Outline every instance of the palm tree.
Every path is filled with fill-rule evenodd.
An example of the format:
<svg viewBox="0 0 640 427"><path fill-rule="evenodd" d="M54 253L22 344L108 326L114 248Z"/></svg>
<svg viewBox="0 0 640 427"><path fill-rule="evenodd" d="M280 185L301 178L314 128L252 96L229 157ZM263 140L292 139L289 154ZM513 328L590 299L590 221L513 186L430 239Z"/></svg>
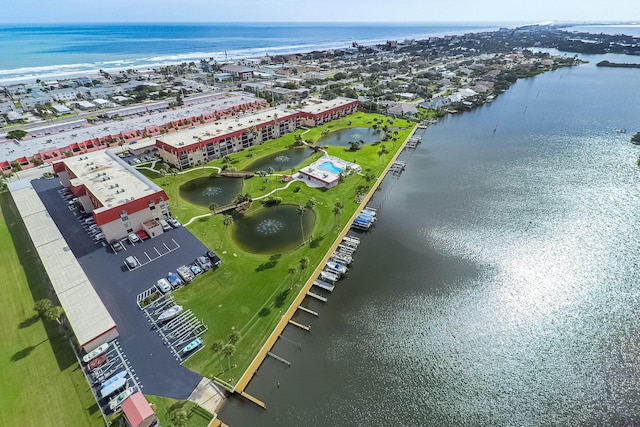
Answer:
<svg viewBox="0 0 640 427"><path fill-rule="evenodd" d="M378 154L379 160L379 165L380 163L380 162L381 157L384 162L384 154L388 153L388 150L387 150L385 145L383 144L377 154Z"/></svg>
<svg viewBox="0 0 640 427"><path fill-rule="evenodd" d="M316 199L313 197L311 197L306 203L306 208L312 210L317 203Z"/></svg>
<svg viewBox="0 0 640 427"><path fill-rule="evenodd" d="M272 177L275 172L275 171L273 167L269 167L267 171L268 175ZM273 179L272 182L270 186L270 193L273 189Z"/></svg>
<svg viewBox="0 0 640 427"><path fill-rule="evenodd" d="M233 218L232 216L227 214L228 215L224 215L223 223L225 227L226 228L233 223Z"/></svg>
<svg viewBox="0 0 640 427"><path fill-rule="evenodd" d="M305 270L310 263L310 261L308 257L304 257L299 260L301 270Z"/></svg>
<svg viewBox="0 0 640 427"><path fill-rule="evenodd" d="M293 280L294 275L296 272L296 268L292 266L291 265L288 269L288 273L292 279L292 281L290 287L293 287Z"/></svg>
<svg viewBox="0 0 640 427"><path fill-rule="evenodd" d="M216 209L218 208L218 204L214 202L213 202L209 204L208 207L211 212L211 215L214 216L216 215Z"/></svg>
<svg viewBox="0 0 640 427"><path fill-rule="evenodd" d="M305 214L306 210L306 206L302 205L299 205L296 210L298 215L299 215L300 221L302 240L303 245L305 242L304 230L303 225L303 217Z"/></svg>
<svg viewBox="0 0 640 427"><path fill-rule="evenodd" d="M234 345L229 343L230 344L225 344L221 350L222 355L226 356L228 360L228 369L231 370L230 361L231 356L235 353L235 349L236 350Z"/></svg>
<svg viewBox="0 0 640 427"><path fill-rule="evenodd" d="M241 337L240 331L234 330L230 333L229 339L229 343L233 345L234 345L238 342Z"/></svg>
<svg viewBox="0 0 640 427"><path fill-rule="evenodd" d="M220 366L220 354L224 346L224 344L222 340L217 340L213 342L211 346L212 351L218 355L218 360ZM222 369L221 365L220 368Z"/></svg>
<svg viewBox="0 0 640 427"><path fill-rule="evenodd" d="M334 215L334 224L337 220L337 217L339 217L341 212L341 208L336 205L335 207L334 205L333 211L332 211Z"/></svg>

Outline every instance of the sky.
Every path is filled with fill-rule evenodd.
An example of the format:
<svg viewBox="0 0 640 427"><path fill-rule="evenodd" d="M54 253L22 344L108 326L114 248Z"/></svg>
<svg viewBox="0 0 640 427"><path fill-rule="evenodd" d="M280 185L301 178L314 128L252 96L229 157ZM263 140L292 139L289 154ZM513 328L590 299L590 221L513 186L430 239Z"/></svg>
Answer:
<svg viewBox="0 0 640 427"><path fill-rule="evenodd" d="M637 0L539 0L529 1L507 0L400 0L386 1L364 0L133 0L111 0L95 2L84 0L0 0L0 24L41 23L138 22L492 22L534 23L550 21L590 22L617 21L640 21L640 9L637 5Z"/></svg>

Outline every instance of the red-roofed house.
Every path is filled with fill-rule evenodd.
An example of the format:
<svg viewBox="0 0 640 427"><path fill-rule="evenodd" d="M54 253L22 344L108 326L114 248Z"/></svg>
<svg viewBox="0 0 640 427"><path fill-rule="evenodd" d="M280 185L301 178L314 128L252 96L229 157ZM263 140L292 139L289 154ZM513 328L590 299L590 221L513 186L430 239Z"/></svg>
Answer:
<svg viewBox="0 0 640 427"><path fill-rule="evenodd" d="M142 392L137 392L129 397L123 402L121 407L124 415L127 427L150 427L158 425L158 420L152 408Z"/></svg>

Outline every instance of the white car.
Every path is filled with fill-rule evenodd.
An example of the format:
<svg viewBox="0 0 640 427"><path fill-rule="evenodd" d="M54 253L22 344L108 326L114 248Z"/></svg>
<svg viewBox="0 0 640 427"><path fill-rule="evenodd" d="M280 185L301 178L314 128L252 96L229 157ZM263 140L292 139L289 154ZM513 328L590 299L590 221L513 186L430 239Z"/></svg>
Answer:
<svg viewBox="0 0 640 427"><path fill-rule="evenodd" d="M165 278L160 278L157 282L156 286L161 293L166 294L172 290L172 286L170 282Z"/></svg>
<svg viewBox="0 0 640 427"><path fill-rule="evenodd" d="M140 239L138 235L134 233L132 233L128 235L128 240L132 243L136 243L140 242Z"/></svg>
<svg viewBox="0 0 640 427"><path fill-rule="evenodd" d="M99 233L94 236L94 240L97 241L103 240L105 236L104 235L103 233Z"/></svg>
<svg viewBox="0 0 640 427"><path fill-rule="evenodd" d="M177 219L173 218L169 218L167 221L172 227L177 228L181 226L180 222Z"/></svg>

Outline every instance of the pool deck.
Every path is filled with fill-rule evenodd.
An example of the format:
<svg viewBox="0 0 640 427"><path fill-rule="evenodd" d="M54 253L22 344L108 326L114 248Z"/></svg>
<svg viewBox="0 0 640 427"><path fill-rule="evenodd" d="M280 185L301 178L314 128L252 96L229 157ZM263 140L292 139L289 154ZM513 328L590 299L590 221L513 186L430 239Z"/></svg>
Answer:
<svg viewBox="0 0 640 427"><path fill-rule="evenodd" d="M349 231L352 223L355 219L367 205L378 187L403 150L406 143L413 136L417 128L414 124L414 127L403 143L398 149L392 159L388 162L387 166L373 184L370 190L345 226L339 234L332 245L311 275L285 313L252 362L242 376L232 391L240 394L244 392L246 388L266 357L268 353L275 344L280 335L289 323L298 308L302 303L319 275L335 250ZM323 157L316 162L320 162L331 160L332 156Z"/></svg>
<svg viewBox="0 0 640 427"><path fill-rule="evenodd" d="M302 167L295 176L295 179L305 183L309 186L314 188L323 187L330 188L338 184L339 176L340 172L348 168L353 172L357 173L361 172L361 168L358 164L350 162L335 156L325 155L320 158L308 166ZM325 163L331 163L333 168L340 169L336 172L319 167Z"/></svg>

